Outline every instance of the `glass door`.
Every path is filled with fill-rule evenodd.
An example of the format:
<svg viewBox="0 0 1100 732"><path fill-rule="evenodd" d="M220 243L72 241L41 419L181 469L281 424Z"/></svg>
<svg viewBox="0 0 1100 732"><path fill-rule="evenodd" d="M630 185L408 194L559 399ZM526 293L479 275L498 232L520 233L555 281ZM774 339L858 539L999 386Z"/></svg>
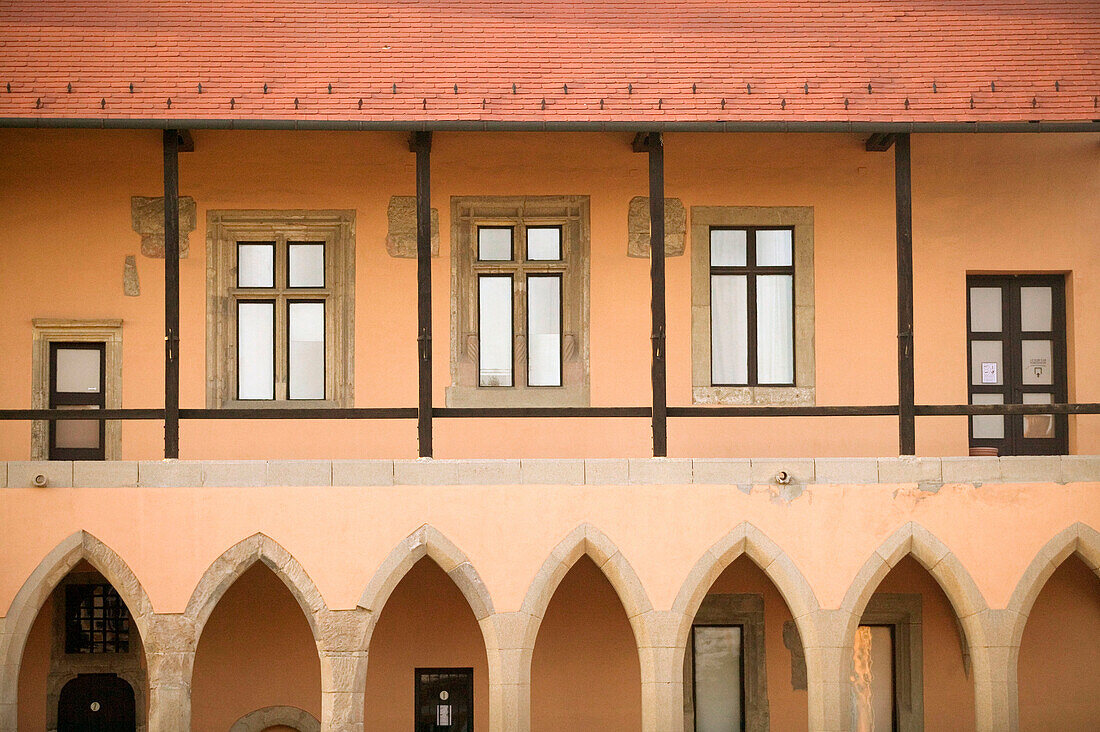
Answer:
<svg viewBox="0 0 1100 732"><path fill-rule="evenodd" d="M972 275L967 277L969 393L971 404L1020 404L1066 403L1067 397L1064 277L1059 275ZM977 415L970 418L970 446L996 447L1001 455L1064 454L1068 451L1067 415L1037 415L1006 416Z"/></svg>

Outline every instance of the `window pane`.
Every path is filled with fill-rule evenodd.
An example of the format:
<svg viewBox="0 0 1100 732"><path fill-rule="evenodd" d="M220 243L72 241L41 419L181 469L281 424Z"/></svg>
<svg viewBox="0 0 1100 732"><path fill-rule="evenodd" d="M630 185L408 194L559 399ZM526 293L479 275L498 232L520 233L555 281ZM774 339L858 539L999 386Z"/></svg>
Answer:
<svg viewBox="0 0 1100 732"><path fill-rule="evenodd" d="M100 435L99 422L91 420L58 420L54 423L54 443L57 448L80 448L95 449L100 447ZM94 405L60 405L58 409L99 409Z"/></svg>
<svg viewBox="0 0 1100 732"><path fill-rule="evenodd" d="M788 230L757 230L756 235L756 265L761 266L792 266L792 232Z"/></svg>
<svg viewBox="0 0 1100 732"><path fill-rule="evenodd" d="M512 276L491 276L483 275L478 278L479 284L479 386L513 386L513 349Z"/></svg>
<svg viewBox="0 0 1100 732"><path fill-rule="evenodd" d="M56 353L56 391L67 393L100 393L100 386L101 350L94 349L57 348Z"/></svg>
<svg viewBox="0 0 1100 732"><path fill-rule="evenodd" d="M238 302L238 399L274 399L274 302Z"/></svg>
<svg viewBox="0 0 1100 732"><path fill-rule="evenodd" d="M1052 331L1052 291L1050 287L1022 287L1020 291L1021 313L1021 330L1026 331Z"/></svg>
<svg viewBox="0 0 1100 732"><path fill-rule="evenodd" d="M529 276L527 280L528 332L528 386L561 386L561 276Z"/></svg>
<svg viewBox="0 0 1100 732"><path fill-rule="evenodd" d="M1054 437L1054 415L1024 415L1023 437L1031 439L1048 439ZM1046 404L1053 403L1053 395L1048 393L1024 393L1022 401L1026 404Z"/></svg>
<svg viewBox="0 0 1100 732"><path fill-rule="evenodd" d="M244 288L253 287L269 288L274 286L274 244L269 243L238 243L237 249L238 261L238 287Z"/></svg>
<svg viewBox="0 0 1100 732"><path fill-rule="evenodd" d="M289 399L323 399L325 395L325 306L323 302L291 302L288 306L289 363Z"/></svg>
<svg viewBox="0 0 1100 732"><path fill-rule="evenodd" d="M741 659L742 653L741 628L737 626L721 627L694 627L693 632L694 686L695 702L695 731L700 732L738 732L742 727L742 715L741 704L742 692Z"/></svg>
<svg viewBox="0 0 1100 732"><path fill-rule="evenodd" d="M711 314L712 348L711 380L714 385L737 384L746 384L748 380L748 352L747 277L742 275L714 275L711 279Z"/></svg>
<svg viewBox="0 0 1100 732"><path fill-rule="evenodd" d="M513 231L512 227L478 227L478 259L482 261L512 261L512 245Z"/></svg>
<svg viewBox="0 0 1100 732"><path fill-rule="evenodd" d="M289 243L288 248L288 287L315 287L320 288L325 286L324 243Z"/></svg>
<svg viewBox="0 0 1100 732"><path fill-rule="evenodd" d="M561 259L561 227L527 227L527 259L536 261L543 260L557 261Z"/></svg>
<svg viewBox="0 0 1100 732"><path fill-rule="evenodd" d="M970 292L970 326L972 332L1000 332L1002 328L1002 291L1000 287L971 287Z"/></svg>
<svg viewBox="0 0 1100 732"><path fill-rule="evenodd" d="M1003 385L1002 341L971 341L972 374L972 384Z"/></svg>
<svg viewBox="0 0 1100 732"><path fill-rule="evenodd" d="M894 656L892 630L887 626L861 626L857 628L854 647L853 682L853 706L855 718L853 728L862 732L891 732L894 728L894 677L893 660Z"/></svg>
<svg viewBox="0 0 1100 732"><path fill-rule="evenodd" d="M1048 340L1022 340L1021 345L1022 371L1023 383L1031 385L1052 385L1052 342Z"/></svg>
<svg viewBox="0 0 1100 732"><path fill-rule="evenodd" d="M768 275L757 277L757 329L758 337L757 356L758 384L775 384L794 383L793 304L793 277L789 275Z"/></svg>
<svg viewBox="0 0 1100 732"><path fill-rule="evenodd" d="M743 230L712 229L710 235L710 257L712 266L745 266L747 262L747 232Z"/></svg>
<svg viewBox="0 0 1100 732"><path fill-rule="evenodd" d="M1004 426L1005 417L992 415L973 415L972 420L972 437L976 439L1003 439L1005 435ZM971 400L972 404L1004 404L1004 394L973 394Z"/></svg>

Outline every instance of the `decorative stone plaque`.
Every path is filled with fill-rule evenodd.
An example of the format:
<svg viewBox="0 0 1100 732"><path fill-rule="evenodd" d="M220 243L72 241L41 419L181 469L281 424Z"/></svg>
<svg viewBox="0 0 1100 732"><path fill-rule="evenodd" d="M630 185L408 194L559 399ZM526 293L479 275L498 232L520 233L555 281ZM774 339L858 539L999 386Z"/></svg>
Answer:
<svg viewBox="0 0 1100 732"><path fill-rule="evenodd" d="M413 258L417 257L416 202L415 196L391 196L387 212L388 228L386 240L386 248L390 256L398 258ZM439 226L438 209L431 208L431 256L436 257L439 253Z"/></svg>
<svg viewBox="0 0 1100 732"><path fill-rule="evenodd" d="M141 251L142 255L151 258L164 258L164 197L149 197L133 196L131 200L133 230L141 235L142 242ZM187 257L189 252L189 234L196 229L196 205L194 199L188 196L179 196L179 255L181 259Z"/></svg>
<svg viewBox="0 0 1100 732"><path fill-rule="evenodd" d="M631 199L628 212L628 256L649 258L650 254L649 198L640 196ZM681 200L677 198L665 198L665 256L680 256L684 254L686 233L686 212Z"/></svg>

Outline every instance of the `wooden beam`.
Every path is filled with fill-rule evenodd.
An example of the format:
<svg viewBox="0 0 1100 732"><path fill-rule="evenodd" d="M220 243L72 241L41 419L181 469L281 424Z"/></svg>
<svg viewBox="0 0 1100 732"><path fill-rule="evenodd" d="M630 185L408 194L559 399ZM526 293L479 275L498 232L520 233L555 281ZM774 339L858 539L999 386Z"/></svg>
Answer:
<svg viewBox="0 0 1100 732"><path fill-rule="evenodd" d="M895 162L897 285L899 421L899 455L915 455L914 322L912 206L910 139L909 133L896 134Z"/></svg>
<svg viewBox="0 0 1100 732"><path fill-rule="evenodd" d="M179 131L172 129L163 132L165 295L164 299L165 317L165 385L164 408L165 441L164 454L166 460L179 458L179 229L178 155L179 147Z"/></svg>
<svg viewBox="0 0 1100 732"><path fill-rule="evenodd" d="M894 133L874 133L866 140L866 150L874 152L884 152L889 150L894 144L897 135Z"/></svg>
<svg viewBox="0 0 1100 732"><path fill-rule="evenodd" d="M430 181L430 164L431 132L413 132L410 141L410 148L416 156L417 267L418 337L419 372L418 437L418 457L433 457L432 422L432 315L431 256Z"/></svg>
<svg viewBox="0 0 1100 732"><path fill-rule="evenodd" d="M653 453L654 457L667 457L666 339L665 266L665 206L663 141L660 133L651 133L645 142L649 156L649 181L651 268L650 274L651 278L652 364L651 368Z"/></svg>

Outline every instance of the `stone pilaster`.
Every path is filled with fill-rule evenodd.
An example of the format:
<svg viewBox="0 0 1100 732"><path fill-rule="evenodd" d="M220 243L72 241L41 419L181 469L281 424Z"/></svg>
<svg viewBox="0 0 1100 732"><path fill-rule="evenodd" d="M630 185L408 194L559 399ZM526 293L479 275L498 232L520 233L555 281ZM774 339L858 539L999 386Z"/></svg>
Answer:
<svg viewBox="0 0 1100 732"><path fill-rule="evenodd" d="M191 725L191 685L197 639L194 623L189 617L179 614L155 614L151 616L149 637L145 639L148 666L149 696L148 732L189 732Z"/></svg>
<svg viewBox="0 0 1100 732"><path fill-rule="evenodd" d="M321 681L322 701L321 732L362 732L364 725L365 686L368 653L366 649L374 618L365 609L357 608L352 610L332 610L322 609L314 613L314 623L321 663Z"/></svg>

